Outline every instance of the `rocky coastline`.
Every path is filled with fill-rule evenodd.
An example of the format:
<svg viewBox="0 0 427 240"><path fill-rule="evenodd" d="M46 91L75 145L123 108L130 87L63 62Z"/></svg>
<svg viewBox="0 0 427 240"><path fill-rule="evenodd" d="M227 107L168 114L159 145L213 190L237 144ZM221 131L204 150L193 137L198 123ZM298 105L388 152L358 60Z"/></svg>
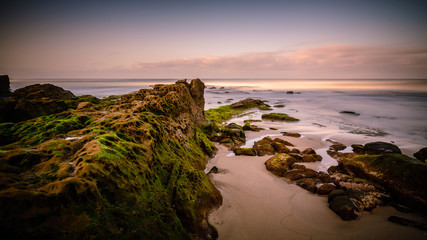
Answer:
<svg viewBox="0 0 427 240"><path fill-rule="evenodd" d="M4 99L0 104L1 115L0 134L0 229L3 239L215 239L218 233L207 221L208 212L221 204L222 198L218 190L213 186L204 172L207 156L212 156L216 150L215 146L209 141L203 129L207 122L204 116L204 83L197 78L189 82L182 80L170 85L156 85L151 89L142 89L136 93L100 99L89 96L76 97L70 92L52 85L34 85L14 91L11 98Z"/></svg>
<svg viewBox="0 0 427 240"><path fill-rule="evenodd" d="M227 146L236 155L259 156L272 155L265 163L266 169L286 182L293 183L312 193L327 197L329 208L344 220L353 220L365 214L371 214L375 208L388 205L394 206L397 210L416 212L426 215L427 203L427 169L425 148L414 154L414 158L402 154L398 146L390 143L380 142L374 142L363 145L352 144L353 152L341 152L348 147L336 141L327 140L330 144L327 154L338 161L338 166L331 166L326 173L313 170L302 164L321 161L322 157L310 148L300 150L290 142L279 138L265 137L261 140L255 142L252 148L241 148L246 139L236 137L245 135L245 131L259 131L259 128L251 124L252 120L245 120L246 124L242 127L234 123L223 125L224 129L237 129L233 134L221 134L211 139ZM416 223L394 216L390 216L390 221L424 230L427 229L426 223ZM249 110L254 107L252 102L247 99L229 106L235 105ZM301 134L284 132L282 136L298 138ZM216 168L216 173L222 169ZM250 103L245 107L244 103ZM216 112L212 108L210 112Z"/></svg>

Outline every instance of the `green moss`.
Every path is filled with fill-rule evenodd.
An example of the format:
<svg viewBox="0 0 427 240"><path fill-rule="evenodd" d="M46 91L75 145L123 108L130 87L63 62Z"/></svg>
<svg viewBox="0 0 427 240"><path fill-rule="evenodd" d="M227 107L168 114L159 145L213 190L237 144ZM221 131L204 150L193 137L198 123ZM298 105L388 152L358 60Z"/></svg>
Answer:
<svg viewBox="0 0 427 240"><path fill-rule="evenodd" d="M73 130L81 129L87 126L91 123L91 119L87 116L78 116L67 112L65 113L57 114L46 116L40 117L34 120L27 121L14 124L2 124L3 127L0 126L0 132L13 138L18 141L20 141L23 145L28 147L37 145L54 137L60 134L65 134Z"/></svg>
<svg viewBox="0 0 427 240"><path fill-rule="evenodd" d="M238 116L244 114L250 114L245 112L248 110L254 108L260 106L254 102L250 103L240 107L236 107L234 108L230 105L220 106L222 107L210 109L206 111L205 112L205 117L212 122L217 124L221 124L230 119L236 116ZM261 106L268 107L268 105L267 105L263 105Z"/></svg>
<svg viewBox="0 0 427 240"><path fill-rule="evenodd" d="M299 121L299 119L292 117L284 113L271 113L267 114L263 114L262 117L264 119L274 120L287 121Z"/></svg>
<svg viewBox="0 0 427 240"><path fill-rule="evenodd" d="M272 108L268 105L264 105L257 107L261 110L272 110Z"/></svg>
<svg viewBox="0 0 427 240"><path fill-rule="evenodd" d="M285 105L281 104L277 104L279 105L275 105L272 107L281 108L285 107Z"/></svg>

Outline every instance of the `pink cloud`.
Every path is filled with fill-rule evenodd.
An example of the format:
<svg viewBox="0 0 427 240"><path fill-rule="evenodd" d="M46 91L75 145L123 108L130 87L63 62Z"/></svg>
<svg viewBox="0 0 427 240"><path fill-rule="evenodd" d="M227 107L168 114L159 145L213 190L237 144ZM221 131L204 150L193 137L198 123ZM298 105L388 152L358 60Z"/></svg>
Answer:
<svg viewBox="0 0 427 240"><path fill-rule="evenodd" d="M199 74L203 77L283 77L308 78L427 78L427 48L412 48L408 49L398 48L372 47L340 45L328 45L311 48L272 52L252 53L235 56L203 57L178 59L155 62L143 62L135 63L130 69L147 74L159 73L172 74L185 74L192 73Z"/></svg>

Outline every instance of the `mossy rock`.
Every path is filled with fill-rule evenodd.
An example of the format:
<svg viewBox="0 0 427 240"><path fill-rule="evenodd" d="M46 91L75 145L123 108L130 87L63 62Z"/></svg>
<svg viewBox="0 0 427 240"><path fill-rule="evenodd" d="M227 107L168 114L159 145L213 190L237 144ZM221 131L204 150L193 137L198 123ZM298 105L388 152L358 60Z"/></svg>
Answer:
<svg viewBox="0 0 427 240"><path fill-rule="evenodd" d="M265 162L266 168L269 171L278 176L283 176L284 173L291 169L292 166L296 161L293 157L285 153L279 153L274 156L270 158Z"/></svg>
<svg viewBox="0 0 427 240"><path fill-rule="evenodd" d="M236 155L243 155L252 156L256 156L256 151L252 148L243 148L237 147L233 149L233 151L235 154Z"/></svg>
<svg viewBox="0 0 427 240"><path fill-rule="evenodd" d="M282 121L299 121L299 119L292 117L284 113L270 113L268 114L264 114L262 115L262 119Z"/></svg>

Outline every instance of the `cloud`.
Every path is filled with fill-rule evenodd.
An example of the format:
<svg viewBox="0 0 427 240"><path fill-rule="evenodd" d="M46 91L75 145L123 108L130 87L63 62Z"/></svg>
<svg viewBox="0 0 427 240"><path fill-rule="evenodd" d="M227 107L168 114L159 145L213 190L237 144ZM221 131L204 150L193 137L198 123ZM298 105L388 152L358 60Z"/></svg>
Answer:
<svg viewBox="0 0 427 240"><path fill-rule="evenodd" d="M427 78L427 48L396 48L374 47L343 45L327 45L318 47L267 52L251 53L234 56L207 56L192 58L185 58L154 62L137 62L130 69L139 72L149 74L170 73L174 74L197 73L205 77L284 77L309 78Z"/></svg>

